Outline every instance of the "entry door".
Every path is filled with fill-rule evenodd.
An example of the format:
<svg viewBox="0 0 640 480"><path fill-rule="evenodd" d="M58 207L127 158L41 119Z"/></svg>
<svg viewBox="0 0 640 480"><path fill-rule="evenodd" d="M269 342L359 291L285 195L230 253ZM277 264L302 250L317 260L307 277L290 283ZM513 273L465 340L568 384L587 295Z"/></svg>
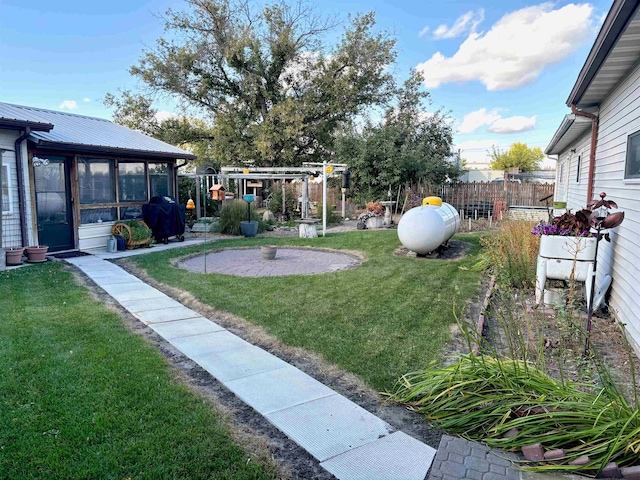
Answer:
<svg viewBox="0 0 640 480"><path fill-rule="evenodd" d="M74 248L74 235L70 197L69 170L67 159L61 156L34 156L34 163L37 219L38 236L40 245L49 245L49 251L60 251Z"/></svg>

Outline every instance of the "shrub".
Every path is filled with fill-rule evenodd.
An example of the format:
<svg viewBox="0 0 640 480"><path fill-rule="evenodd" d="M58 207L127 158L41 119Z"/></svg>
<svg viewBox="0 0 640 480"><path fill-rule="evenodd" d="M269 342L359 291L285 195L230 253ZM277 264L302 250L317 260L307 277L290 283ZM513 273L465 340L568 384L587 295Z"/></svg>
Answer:
<svg viewBox="0 0 640 480"><path fill-rule="evenodd" d="M534 222L518 221L504 221L499 232L484 237L481 241L485 249L485 262L502 283L515 288L531 288L535 286L537 256L539 249L539 237L530 233L533 227Z"/></svg>
<svg viewBox="0 0 640 480"><path fill-rule="evenodd" d="M328 203L327 208L327 214L326 219L327 225L338 225L342 223L342 217L336 213L334 206ZM317 210L318 214L322 219L322 210L323 206L322 202L317 202Z"/></svg>
<svg viewBox="0 0 640 480"><path fill-rule="evenodd" d="M268 208L278 220L282 214L282 188L281 183L275 183L271 189L272 193ZM297 195L294 187L289 184L285 186L285 213L291 218L297 206Z"/></svg>
<svg viewBox="0 0 640 480"><path fill-rule="evenodd" d="M247 203L242 200L234 200L227 203L227 204L220 212L219 228L221 233L233 235L241 235L241 221L247 221ZM251 207L251 221L258 221L258 233L263 233L266 229L266 224L256 210L252 202Z"/></svg>

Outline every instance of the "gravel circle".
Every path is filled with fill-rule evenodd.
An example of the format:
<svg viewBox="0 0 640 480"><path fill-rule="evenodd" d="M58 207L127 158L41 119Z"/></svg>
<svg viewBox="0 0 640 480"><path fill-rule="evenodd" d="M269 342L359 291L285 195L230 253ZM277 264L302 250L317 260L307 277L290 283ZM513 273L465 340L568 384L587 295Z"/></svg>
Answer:
<svg viewBox="0 0 640 480"><path fill-rule="evenodd" d="M300 275L309 275L333 272L358 267L361 263L361 259L353 255L331 251L307 248L288 248L278 247L275 260L263 260L260 248L226 249L220 250L206 254L206 272L205 271L205 255L198 255L178 262L177 266L195 273L215 273L248 277Z"/></svg>

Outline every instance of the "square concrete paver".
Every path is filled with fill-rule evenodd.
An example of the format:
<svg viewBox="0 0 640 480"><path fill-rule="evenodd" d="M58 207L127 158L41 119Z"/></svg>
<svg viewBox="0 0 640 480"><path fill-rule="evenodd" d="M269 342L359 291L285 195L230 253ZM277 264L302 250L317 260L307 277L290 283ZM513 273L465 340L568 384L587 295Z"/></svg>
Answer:
<svg viewBox="0 0 640 480"><path fill-rule="evenodd" d="M235 335L225 330L222 331L187 337L177 338L170 342L179 349L183 353L196 361L205 356L230 350L246 349L252 345L241 339Z"/></svg>
<svg viewBox="0 0 640 480"><path fill-rule="evenodd" d="M227 387L246 403L262 414L269 413L320 398L335 394L336 392L294 367L287 365L286 367L226 382Z"/></svg>
<svg viewBox="0 0 640 480"><path fill-rule="evenodd" d="M121 305L132 313L146 311L157 310L181 306L182 304L165 295L152 298L144 298L124 301L120 301Z"/></svg>
<svg viewBox="0 0 640 480"><path fill-rule="evenodd" d="M436 453L435 449L401 432L396 432L389 435L334 457L322 463L321 466L341 480L424 480Z"/></svg>
<svg viewBox="0 0 640 480"><path fill-rule="evenodd" d="M164 338L170 341L174 339L179 338L203 334L225 330L223 327L203 317L197 317L184 320L160 323L153 323L149 325L150 327Z"/></svg>
<svg viewBox="0 0 640 480"><path fill-rule="evenodd" d="M336 394L264 415L268 420L313 456L322 462L330 458L378 439L389 434L392 430L390 425L344 397Z"/></svg>
<svg viewBox="0 0 640 480"><path fill-rule="evenodd" d="M136 277L128 274L121 274L111 273L100 276L91 275L92 280L99 286L102 287L106 285L120 284L129 283L136 283Z"/></svg>
<svg viewBox="0 0 640 480"><path fill-rule="evenodd" d="M118 302L123 302L133 300L166 297L162 292L141 282L137 283L131 283L108 285L104 285L102 288Z"/></svg>
<svg viewBox="0 0 640 480"><path fill-rule="evenodd" d="M229 381L242 378L252 378L257 374L273 370L286 368L288 364L282 360L257 347L248 344L245 347L235 348L200 356L194 360L217 379L226 385ZM266 395L270 393L265 391L260 393Z"/></svg>
<svg viewBox="0 0 640 480"><path fill-rule="evenodd" d="M163 309L142 311L133 313L134 316L147 325L154 323L166 322L186 319L200 317L200 314L186 307L180 305Z"/></svg>

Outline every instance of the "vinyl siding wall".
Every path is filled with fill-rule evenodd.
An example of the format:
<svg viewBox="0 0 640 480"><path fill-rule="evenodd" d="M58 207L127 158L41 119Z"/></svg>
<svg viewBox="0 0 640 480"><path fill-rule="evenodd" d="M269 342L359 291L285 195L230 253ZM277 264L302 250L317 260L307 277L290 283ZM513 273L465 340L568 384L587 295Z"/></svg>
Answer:
<svg viewBox="0 0 640 480"><path fill-rule="evenodd" d="M599 114L600 120L596 153L594 184L594 198L601 192L606 192L609 199L614 200L625 213L625 221L611 235L611 242L601 241L598 259L598 272L597 285L605 274L610 274L613 280L609 306L620 321L625 324L635 350L640 353L640 297L638 283L640 276L640 179L632 180L624 180L628 136L640 130L640 66L638 66L601 105ZM588 153L583 154L581 182L575 183L575 163L578 155L573 154L573 159L569 161L570 152L566 151L560 156L570 163L569 172L568 207L574 209L583 207L586 202L586 191L588 167ZM577 152L588 151L589 134L577 144Z"/></svg>

